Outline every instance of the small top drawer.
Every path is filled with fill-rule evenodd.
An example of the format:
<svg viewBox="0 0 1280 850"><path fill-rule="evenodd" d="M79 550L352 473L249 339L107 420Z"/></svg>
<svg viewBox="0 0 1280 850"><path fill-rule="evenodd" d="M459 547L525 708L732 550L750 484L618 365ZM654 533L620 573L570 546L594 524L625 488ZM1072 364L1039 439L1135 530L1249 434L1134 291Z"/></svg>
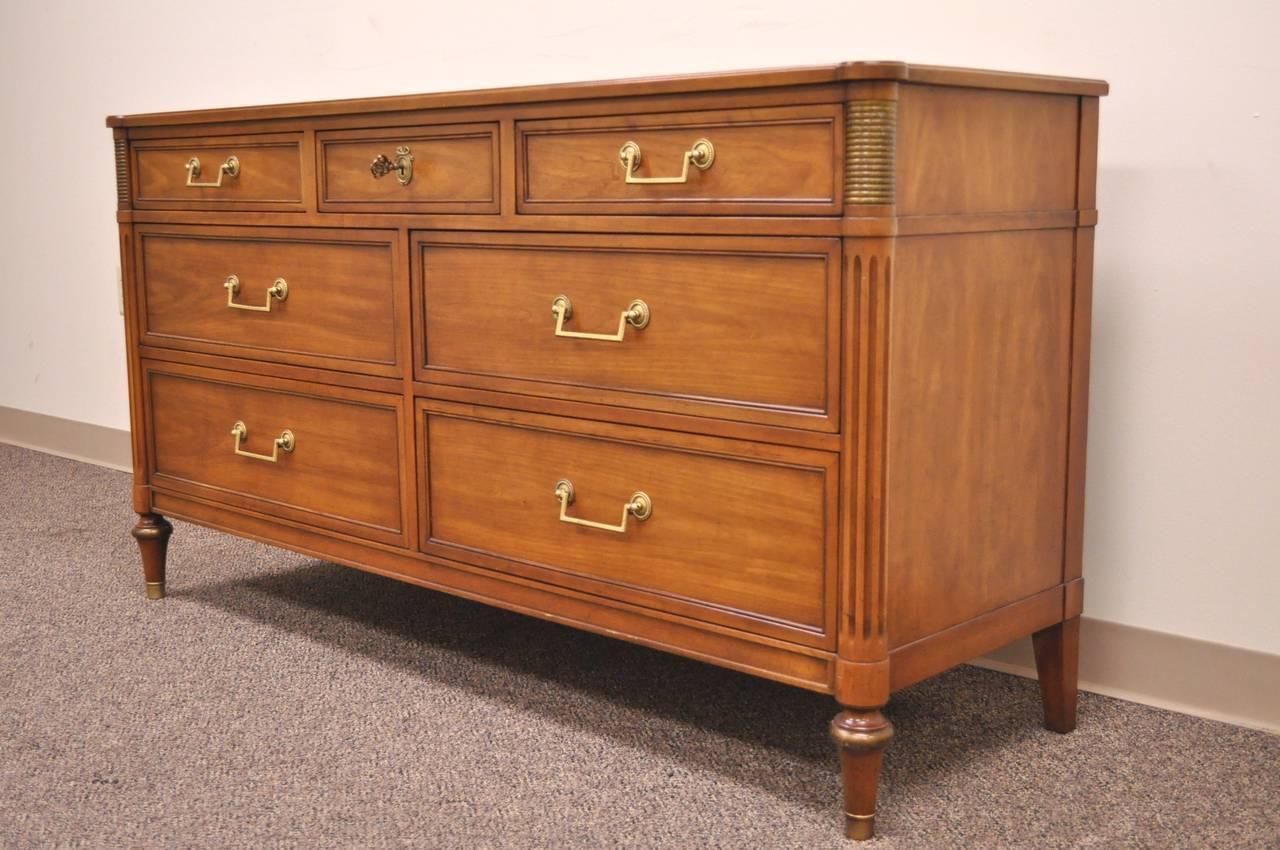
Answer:
<svg viewBox="0 0 1280 850"><path fill-rule="evenodd" d="M132 143L135 184L135 206L140 208L293 210L300 210L303 205L300 142L299 134L272 134L268 135L141 140Z"/></svg>
<svg viewBox="0 0 1280 850"><path fill-rule="evenodd" d="M497 127L495 123L320 132L317 136L320 160L320 210L333 212L444 213L467 214L498 213L498 156Z"/></svg>
<svg viewBox="0 0 1280 850"><path fill-rule="evenodd" d="M738 109L722 111L526 121L518 123L518 207L525 213L791 215L838 215L841 209L842 115L839 104L795 107Z"/></svg>

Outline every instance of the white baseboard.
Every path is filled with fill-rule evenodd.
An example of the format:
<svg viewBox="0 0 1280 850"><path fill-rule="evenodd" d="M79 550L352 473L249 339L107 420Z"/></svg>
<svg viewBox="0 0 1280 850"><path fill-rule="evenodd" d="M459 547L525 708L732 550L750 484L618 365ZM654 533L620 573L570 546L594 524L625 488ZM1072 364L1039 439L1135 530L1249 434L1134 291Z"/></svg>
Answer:
<svg viewBox="0 0 1280 850"><path fill-rule="evenodd" d="M44 414L0 406L0 443L6 443L84 462L128 472L132 472L132 450L131 437L128 431L64 419Z"/></svg>
<svg viewBox="0 0 1280 850"><path fill-rule="evenodd" d="M1280 656L1084 617L1081 626L1080 689L1148 705L1280 734ZM131 468L130 432L0 406L0 441L60 456L130 472ZM1029 640L1021 640L972 663L982 667L1033 678L1035 669Z"/></svg>
<svg viewBox="0 0 1280 850"><path fill-rule="evenodd" d="M1192 715L1280 734L1280 656L1087 617L1081 620L1080 689ZM1032 678L1036 677L1030 640L1021 640L973 662L978 666Z"/></svg>

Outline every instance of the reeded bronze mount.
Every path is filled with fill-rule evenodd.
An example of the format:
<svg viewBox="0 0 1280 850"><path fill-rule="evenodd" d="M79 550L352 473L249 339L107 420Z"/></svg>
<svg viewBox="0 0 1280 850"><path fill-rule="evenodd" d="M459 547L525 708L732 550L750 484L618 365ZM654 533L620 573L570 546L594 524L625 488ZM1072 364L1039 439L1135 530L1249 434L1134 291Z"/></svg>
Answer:
<svg viewBox="0 0 1280 850"><path fill-rule="evenodd" d="M862 100L849 103L846 110L845 133L845 166L844 199L847 204L868 205L893 205L895 201L895 157L897 110L897 100Z"/></svg>

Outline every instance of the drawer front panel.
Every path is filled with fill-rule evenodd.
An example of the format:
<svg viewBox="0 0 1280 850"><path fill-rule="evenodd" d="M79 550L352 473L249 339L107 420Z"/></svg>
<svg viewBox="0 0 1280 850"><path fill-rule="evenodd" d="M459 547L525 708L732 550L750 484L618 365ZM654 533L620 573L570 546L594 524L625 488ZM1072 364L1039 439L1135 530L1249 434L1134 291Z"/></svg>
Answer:
<svg viewBox="0 0 1280 850"><path fill-rule="evenodd" d="M415 242L425 338L420 345L429 379L435 369L540 383L520 390L555 396L565 384L605 391L609 402L648 408L656 396L683 400L701 411L728 418L774 417L785 424L833 430L834 399L838 391L839 242L835 240L509 236L493 234L429 235ZM624 320L623 315L638 299L648 318ZM562 322L552 309L562 295L570 311ZM585 333L612 339L567 336Z"/></svg>
<svg viewBox="0 0 1280 850"><path fill-rule="evenodd" d="M303 201L300 138L297 134L278 134L270 136L254 136L138 141L133 143L136 206L143 208L238 209L301 209ZM193 158L198 160L198 169L189 169L188 165Z"/></svg>
<svg viewBox="0 0 1280 850"><path fill-rule="evenodd" d="M839 105L810 106L519 122L520 211L552 213L715 214L771 214L838 215L841 209L842 113ZM638 155L627 160L621 155L629 142Z"/></svg>
<svg viewBox="0 0 1280 850"><path fill-rule="evenodd" d="M394 375L399 373L395 289L397 262L394 235L372 231L300 231L296 230L154 227L138 227L139 275L143 292L144 343L231 354L269 360Z"/></svg>
<svg viewBox="0 0 1280 850"><path fill-rule="evenodd" d="M153 463L152 485L368 538L402 545L405 541L401 473L400 398L277 380L226 376L190 367L148 365L146 388ZM238 441L233 432L237 421L245 426Z"/></svg>
<svg viewBox="0 0 1280 850"><path fill-rule="evenodd" d="M320 209L326 211L377 212L498 213L498 149L496 124L476 124L317 133L321 164ZM376 159L381 163L380 176L375 176L371 168Z"/></svg>
<svg viewBox="0 0 1280 850"><path fill-rule="evenodd" d="M426 549L466 560L468 553L505 559L506 568L561 584L759 631L768 623L790 639L821 645L830 628L828 604L834 575L834 455L713 439L660 435L642 429L430 402L421 407L427 459L425 466L428 511L424 525ZM624 532L591 527L565 519L622 525L625 506L638 491L646 494L652 511L644 520L628 515ZM570 481L574 494L562 520L557 483ZM755 456L725 453L751 451Z"/></svg>

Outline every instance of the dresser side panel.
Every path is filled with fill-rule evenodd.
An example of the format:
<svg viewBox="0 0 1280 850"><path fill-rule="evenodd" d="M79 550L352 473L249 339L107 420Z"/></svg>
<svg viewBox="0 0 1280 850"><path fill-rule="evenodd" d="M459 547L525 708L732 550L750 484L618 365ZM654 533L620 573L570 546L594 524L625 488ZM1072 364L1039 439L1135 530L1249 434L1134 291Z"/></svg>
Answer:
<svg viewBox="0 0 1280 850"><path fill-rule="evenodd" d="M1076 183L1079 100L1078 96L911 85L899 86L897 128L897 214L907 216L1067 210L1076 208Z"/></svg>
<svg viewBox="0 0 1280 850"><path fill-rule="evenodd" d="M899 647L1055 586L1062 582L1071 346L1074 230L1062 229L904 238L897 240L888 361L888 423L884 529L890 647Z"/></svg>

